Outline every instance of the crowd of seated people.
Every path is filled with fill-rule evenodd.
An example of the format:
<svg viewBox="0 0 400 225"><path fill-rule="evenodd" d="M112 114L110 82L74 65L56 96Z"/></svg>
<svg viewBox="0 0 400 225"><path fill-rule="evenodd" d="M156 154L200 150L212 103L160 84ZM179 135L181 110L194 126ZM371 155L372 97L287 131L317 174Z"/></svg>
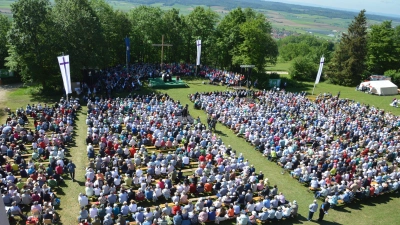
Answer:
<svg viewBox="0 0 400 225"><path fill-rule="evenodd" d="M0 185L2 192L2 196L9 218L12 219L17 216L32 222L45 220L54 224L60 220L55 212L54 207L60 203L55 192L62 177L65 167L64 163L66 151L65 146L72 141L72 135L74 120L79 109L79 102L73 99L69 101L62 99L53 105L32 104L28 104L25 109L19 108L15 112L9 111L9 115L5 124L1 125L0 130L1 148L0 157Z"/></svg>
<svg viewBox="0 0 400 225"><path fill-rule="evenodd" d="M255 92L256 101L251 101L243 96L239 96L234 92L197 93L190 96L192 101L202 104L200 108L206 111L210 117L214 117L265 155L270 160L276 161L280 166L289 171L292 176L302 182L310 185L310 190L316 191L315 196L324 198L328 197L331 204L349 203L354 198L363 199L398 190L400 174L398 166L400 159L399 151L400 147L398 128L400 124L400 118L390 113L372 106L328 95L319 95L315 100L311 100L303 93L294 93L273 90Z"/></svg>
<svg viewBox="0 0 400 225"><path fill-rule="evenodd" d="M88 102L88 135L86 140L89 162L86 172L85 192L78 195L78 201L81 207L78 218L79 222L91 221L92 224L124 224L128 221L134 221L138 224L195 224L211 221L219 222L231 218L240 217L244 222L245 216L250 221L280 220L297 214L297 202L289 203L276 187L270 188L268 180L262 172L256 173L255 167L214 134L198 121L184 124L177 116L184 107L166 95L154 95L133 96L132 98L92 101ZM152 205L148 207L140 207L144 204Z"/></svg>

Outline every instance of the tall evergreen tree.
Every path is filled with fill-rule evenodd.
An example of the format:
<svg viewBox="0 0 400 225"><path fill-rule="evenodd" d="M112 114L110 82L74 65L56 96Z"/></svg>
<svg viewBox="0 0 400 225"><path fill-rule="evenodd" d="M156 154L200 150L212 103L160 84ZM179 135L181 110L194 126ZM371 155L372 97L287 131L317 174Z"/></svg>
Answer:
<svg viewBox="0 0 400 225"><path fill-rule="evenodd" d="M362 10L349 26L347 34L343 33L340 43L338 44L333 57L331 61L328 65L327 75L332 82L336 84L342 85L349 86L355 85L361 81L363 77L366 70L366 58L368 50L367 47L367 19L365 15L365 10Z"/></svg>

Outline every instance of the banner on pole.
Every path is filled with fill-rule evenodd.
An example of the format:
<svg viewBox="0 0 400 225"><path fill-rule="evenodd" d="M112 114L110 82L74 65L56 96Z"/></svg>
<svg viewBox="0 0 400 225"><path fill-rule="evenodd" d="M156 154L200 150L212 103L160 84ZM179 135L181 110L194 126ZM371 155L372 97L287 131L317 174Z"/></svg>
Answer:
<svg viewBox="0 0 400 225"><path fill-rule="evenodd" d="M130 61L130 41L129 37L126 37L125 40L126 47L126 51L127 63L131 62Z"/></svg>
<svg viewBox="0 0 400 225"><path fill-rule="evenodd" d="M66 94L68 94L72 93L71 88L70 70L69 55L65 55L67 56L61 56L57 57L58 59L59 64L62 76L64 86Z"/></svg>
<svg viewBox="0 0 400 225"><path fill-rule="evenodd" d="M318 73L315 81L315 84L318 84L319 83L323 68L324 62L324 58L322 55L320 62Z"/></svg>
<svg viewBox="0 0 400 225"><path fill-rule="evenodd" d="M198 66L200 65L201 49L201 40L196 40L197 52L196 65Z"/></svg>

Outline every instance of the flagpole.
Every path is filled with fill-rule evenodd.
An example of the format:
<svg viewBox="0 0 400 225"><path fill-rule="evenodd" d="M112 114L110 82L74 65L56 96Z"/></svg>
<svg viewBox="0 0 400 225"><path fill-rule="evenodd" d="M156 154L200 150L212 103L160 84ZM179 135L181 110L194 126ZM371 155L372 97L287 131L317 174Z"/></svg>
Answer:
<svg viewBox="0 0 400 225"><path fill-rule="evenodd" d="M127 73L129 73L128 57L128 46L126 46L126 50L125 48L126 52L126 65ZM128 38L126 35L125 41L126 45L127 45L127 37Z"/></svg>

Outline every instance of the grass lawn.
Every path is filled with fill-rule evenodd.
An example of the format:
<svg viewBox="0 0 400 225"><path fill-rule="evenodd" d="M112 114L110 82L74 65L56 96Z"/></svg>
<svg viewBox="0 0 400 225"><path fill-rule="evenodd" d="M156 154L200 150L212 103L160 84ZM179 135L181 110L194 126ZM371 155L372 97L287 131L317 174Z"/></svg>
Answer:
<svg viewBox="0 0 400 225"><path fill-rule="evenodd" d="M306 218L308 214L308 206L314 199L312 193L308 193L306 188L287 175L281 175L279 167L265 159L262 155L242 139L237 137L229 129L219 124L217 126L217 133L226 144L230 144L236 151L243 153L246 158L255 166L258 171L262 171L270 181L272 185L277 184L280 192L281 190L289 201L298 200L300 217L297 220L291 220L277 223L280 224L314 224L314 222L307 222ZM400 201L397 194L385 195L363 202L350 204L334 210L330 210L322 224L396 224L399 218L396 214ZM84 192L84 171L83 167L87 164L85 140L86 134L85 115L86 107L83 107L76 122L75 129L75 144L69 148L70 153L77 167L76 174L77 183L68 179L59 194L61 199L60 213L63 224L76 224L76 219L79 211L78 206L77 197L80 192ZM225 86L215 86L206 84L202 84L202 80L188 80L187 82L190 88L186 88L163 90L158 91L167 93L176 100L178 100L183 104L189 104L190 114L194 117L199 116L203 122L207 119L203 111L193 109L193 105L189 100L187 96L192 93L199 92L220 91L227 90ZM387 97L373 96L359 92L354 91L354 88L349 88L336 86L324 83L320 83L316 89L316 93L323 92L331 92L335 95L340 89L341 93L341 97L356 99L356 101L365 102L382 108L395 110L394 113L399 114L400 110L389 107L390 100L394 97ZM14 110L18 107L25 107L28 102L33 103L42 102L53 103L60 99L56 94L52 97L37 95L33 88L21 88L9 93L5 100L4 105ZM289 87L287 88L296 91L304 90L308 91L312 90L312 83L302 83L295 88ZM144 88L143 92L152 91L154 90ZM234 224L232 220L225 223ZM5 119L3 115L2 122Z"/></svg>
<svg viewBox="0 0 400 225"><path fill-rule="evenodd" d="M277 64L275 65L267 66L266 69L268 71L283 71L288 72L290 67L291 67L292 63L292 61L288 61L286 62L277 62Z"/></svg>

